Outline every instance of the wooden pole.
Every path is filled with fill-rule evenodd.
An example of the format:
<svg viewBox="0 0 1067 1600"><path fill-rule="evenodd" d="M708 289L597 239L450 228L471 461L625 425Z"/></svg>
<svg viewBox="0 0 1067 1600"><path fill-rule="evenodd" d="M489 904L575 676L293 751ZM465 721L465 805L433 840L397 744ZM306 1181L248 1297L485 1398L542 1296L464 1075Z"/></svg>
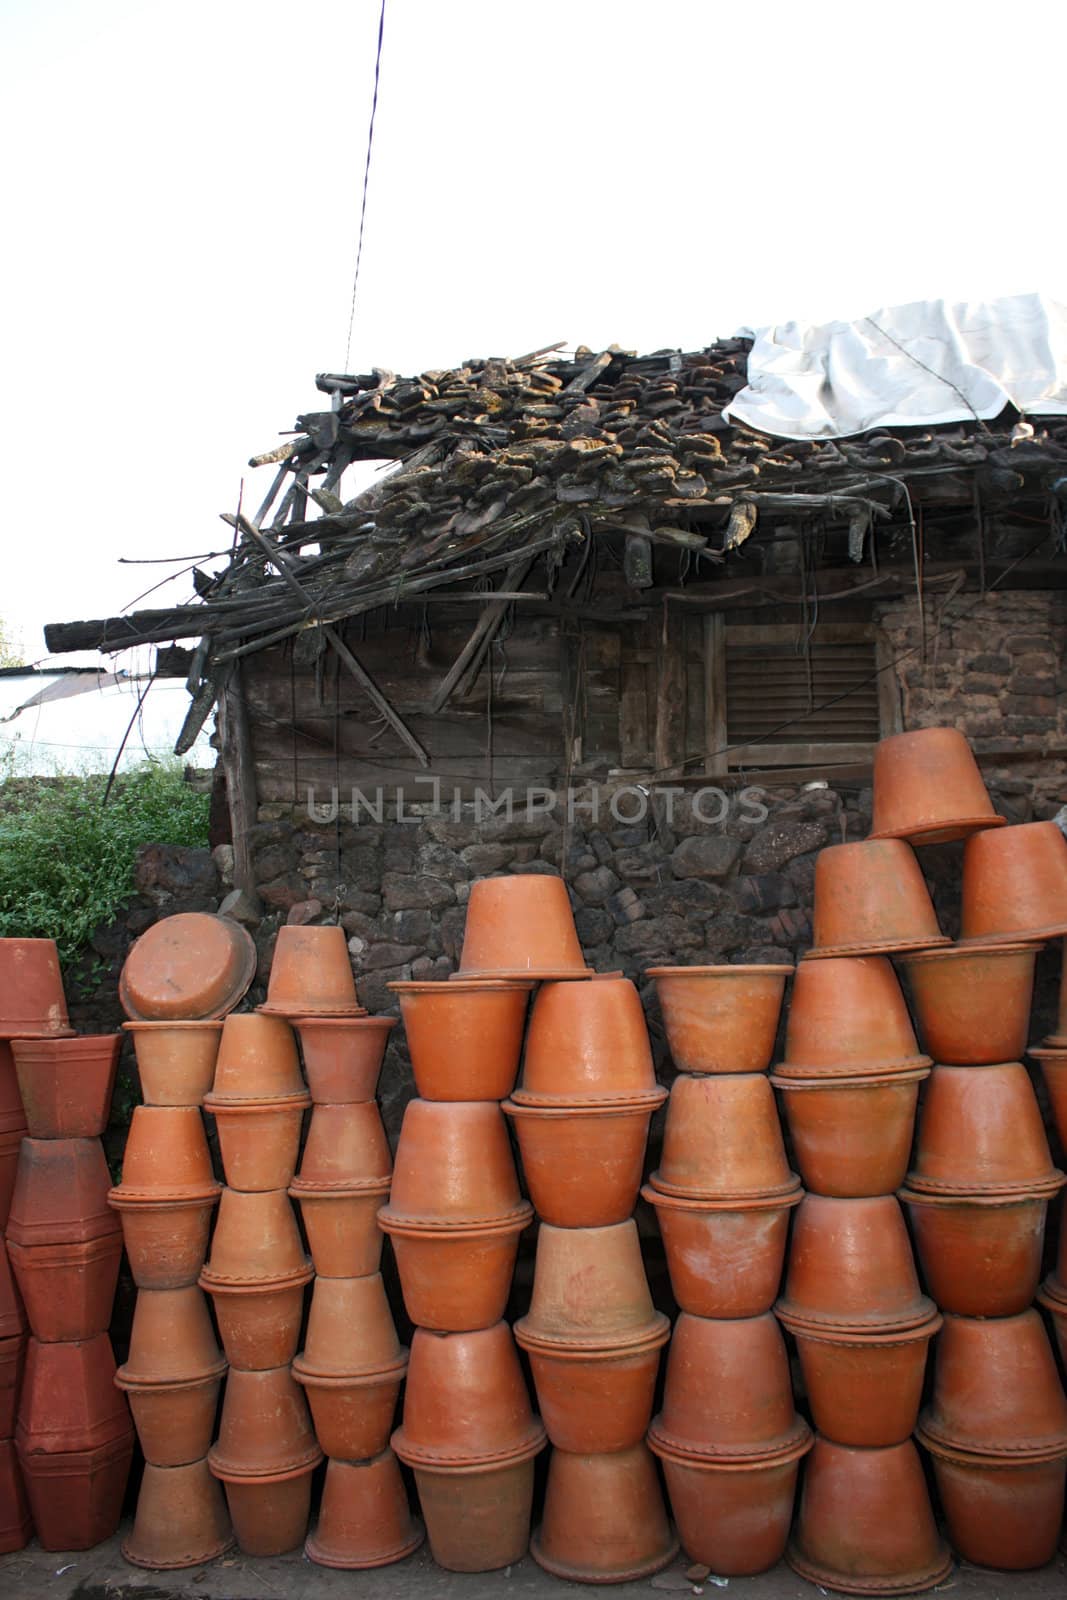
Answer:
<svg viewBox="0 0 1067 1600"><path fill-rule="evenodd" d="M234 886L259 906L252 858L250 834L258 819L258 803L254 756L241 665L238 661L231 669L219 698L218 723L220 751L226 783L234 853Z"/></svg>

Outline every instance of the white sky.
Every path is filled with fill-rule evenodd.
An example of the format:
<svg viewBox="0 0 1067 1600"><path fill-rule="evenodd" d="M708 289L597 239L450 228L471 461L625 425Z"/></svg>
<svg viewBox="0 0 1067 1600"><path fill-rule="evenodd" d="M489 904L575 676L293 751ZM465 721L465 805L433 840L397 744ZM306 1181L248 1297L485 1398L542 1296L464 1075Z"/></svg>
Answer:
<svg viewBox="0 0 1067 1600"><path fill-rule="evenodd" d="M746 323L856 316L883 305L925 297L980 298L1035 289L1066 297L1067 214L1062 195L1064 6L1044 0L1012 8L982 0L896 0L896 5L776 0L389 0L353 371L383 364L405 373L487 354L517 354L556 341L695 348ZM272 446L299 410L324 408L312 376L343 364L378 10L378 0L0 0L0 135L5 153L6 241L0 256L0 434L5 442L0 608L34 660L43 653L42 622L116 613L168 568L117 566L117 559L219 550L227 538L217 512L263 497L269 469L248 472L246 457Z"/></svg>

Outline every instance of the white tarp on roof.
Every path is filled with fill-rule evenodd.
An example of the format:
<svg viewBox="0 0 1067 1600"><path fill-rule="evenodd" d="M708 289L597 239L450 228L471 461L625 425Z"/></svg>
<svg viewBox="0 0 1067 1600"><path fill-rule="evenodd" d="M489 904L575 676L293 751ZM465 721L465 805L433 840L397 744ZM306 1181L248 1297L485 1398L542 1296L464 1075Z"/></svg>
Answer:
<svg viewBox="0 0 1067 1600"><path fill-rule="evenodd" d="M796 322L758 329L748 359L748 382L724 414L769 434L798 439L847 437L881 426L920 426L996 417L1010 401L1023 413L1067 414L1067 306L1033 293L986 302L923 301L882 309L854 322L833 322L814 327Z"/></svg>

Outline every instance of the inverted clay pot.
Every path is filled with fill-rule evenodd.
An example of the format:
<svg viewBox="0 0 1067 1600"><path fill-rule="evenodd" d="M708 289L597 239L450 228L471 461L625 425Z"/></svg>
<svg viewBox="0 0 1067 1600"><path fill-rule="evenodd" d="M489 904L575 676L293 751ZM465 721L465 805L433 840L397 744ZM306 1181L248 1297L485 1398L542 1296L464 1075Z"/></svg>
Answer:
<svg viewBox="0 0 1067 1600"><path fill-rule="evenodd" d="M99 1139L65 1139L45 1140L25 1138L21 1142L14 1190L6 1232L8 1240L25 1247L47 1244L83 1243L116 1233L116 1221L108 1206L110 1175Z"/></svg>
<svg viewBox="0 0 1067 1600"><path fill-rule="evenodd" d="M20 1437L15 1444L37 1539L44 1550L69 1552L90 1549L111 1537L119 1525L133 1453L134 1439L132 1426L128 1425L126 1433L93 1449L50 1453L28 1451Z"/></svg>
<svg viewBox="0 0 1067 1600"><path fill-rule="evenodd" d="M221 1020L209 1021L128 1022L123 1025L133 1038L143 1100L147 1105L170 1106L199 1106L212 1087L222 1027Z"/></svg>
<svg viewBox="0 0 1067 1600"><path fill-rule="evenodd" d="M801 961L797 970L787 1022L785 1057L775 1074L790 1076L879 1076L889 1070L916 1070L932 1063L920 1053L905 1000L891 963L885 956L863 957Z"/></svg>
<svg viewBox="0 0 1067 1600"><path fill-rule="evenodd" d="M391 1237L407 1315L418 1327L441 1331L464 1332L489 1328L503 1316L511 1286L520 1235L534 1213L529 1205L517 1215L498 1223L488 1223L467 1228L426 1226L393 1220L387 1206L378 1212L378 1226Z"/></svg>
<svg viewBox="0 0 1067 1600"><path fill-rule="evenodd" d="M680 1072L705 1073L748 1073L765 1071L771 1059L786 983L793 970L791 965L761 964L679 968L661 967L648 969L647 975L654 979L672 1059Z"/></svg>
<svg viewBox="0 0 1067 1600"><path fill-rule="evenodd" d="M311 1097L317 1103L324 1102L336 1104L373 1101L389 1036L396 1023L395 1019L387 1017L311 1017L292 1019L299 1038Z"/></svg>
<svg viewBox="0 0 1067 1600"><path fill-rule="evenodd" d="M507 1100L502 1109L514 1121L527 1187L537 1212L544 1221L559 1227L599 1227L620 1223L632 1214L640 1185L651 1117L668 1093L664 1088L647 1094L630 1105L531 1106Z"/></svg>
<svg viewBox="0 0 1067 1600"><path fill-rule="evenodd" d="M905 1188L899 1191L899 1199L907 1206L917 1254L928 1290L940 1309L965 1316L1004 1317L1024 1311L1035 1298L1041 1270L1048 1198L928 1194Z"/></svg>
<svg viewBox="0 0 1067 1600"><path fill-rule="evenodd" d="M171 1289L195 1284L206 1259L213 1210L222 1189L216 1184L212 1193L190 1200L144 1200L127 1198L120 1190L111 1190L108 1203L119 1212L127 1257L134 1282L139 1289Z"/></svg>
<svg viewBox="0 0 1067 1600"><path fill-rule="evenodd" d="M306 1536L310 1512L312 1477L316 1463L273 1474L241 1477L223 1472L209 1456L209 1465L212 1473L223 1481L229 1511L237 1543L243 1554L260 1558L281 1555L301 1547Z"/></svg>
<svg viewBox="0 0 1067 1600"><path fill-rule="evenodd" d="M1067 1463L1063 1457L1051 1460L1019 1462L1004 1458L972 1455L950 1449L919 1432L920 1439L932 1456L938 1492L952 1546L966 1562L999 1570L1025 1570L1044 1566L1054 1558L1062 1519Z"/></svg>
<svg viewBox="0 0 1067 1600"><path fill-rule="evenodd" d="M214 1100L239 1106L242 1102L292 1098L306 1095L293 1029L281 1018L252 1013L229 1016L224 1023L211 1093Z"/></svg>
<svg viewBox="0 0 1067 1600"><path fill-rule="evenodd" d="M661 1458L668 1496L682 1546L690 1561L708 1566L719 1577L745 1576L765 1571L779 1562L785 1549L792 1519L800 1457L812 1448L810 1434L790 1452L769 1459L725 1463L674 1455L652 1439L649 1447Z"/></svg>
<svg viewBox="0 0 1067 1600"><path fill-rule="evenodd" d="M0 1134L18 1133L23 1134L28 1132L11 1042L0 1037Z"/></svg>
<svg viewBox="0 0 1067 1600"><path fill-rule="evenodd" d="M799 1187L799 1179L788 1168L773 1090L764 1074L705 1077L679 1075L672 1086L659 1168L649 1179L653 1188L663 1193L694 1198L745 1199L789 1194Z"/></svg>
<svg viewBox="0 0 1067 1600"><path fill-rule="evenodd" d="M544 1427L534 1418L511 1331L503 1321L476 1332L443 1334L416 1327L412 1341L402 1424L393 1437L392 1445L400 1459L413 1466L470 1466L516 1459L541 1449L545 1441Z"/></svg>
<svg viewBox="0 0 1067 1600"><path fill-rule="evenodd" d="M289 1196L298 1201L314 1269L318 1276L338 1278L360 1277L376 1273L380 1267L383 1237L376 1219L389 1193L389 1178L361 1188L311 1191L302 1187L298 1178L288 1189Z"/></svg>
<svg viewBox="0 0 1067 1600"><path fill-rule="evenodd" d="M795 1218L784 1294L774 1309L788 1328L885 1332L917 1327L929 1319L935 1309L931 1301L921 1293L902 1212L894 1196L840 1199L806 1194Z"/></svg>
<svg viewBox="0 0 1067 1600"><path fill-rule="evenodd" d="M512 1566L526 1554L529 1544L534 1478L534 1456L542 1446L533 1445L525 1457L487 1464L431 1467L415 1465L414 1476L432 1558L437 1565L451 1572L493 1571Z"/></svg>
<svg viewBox="0 0 1067 1600"><path fill-rule="evenodd" d="M924 1433L936 1441L963 1452L1034 1458L1067 1455L1067 1402L1058 1375L1052 1350L1039 1313L1031 1309L1013 1317L986 1319L947 1316L935 1349L935 1378L931 1404L921 1418Z"/></svg>
<svg viewBox="0 0 1067 1600"><path fill-rule="evenodd" d="M531 1553L538 1564L553 1575L576 1582L619 1583L650 1576L670 1563L679 1550L669 1525L652 1455L643 1443L613 1454L574 1454L556 1449L550 1459L542 1524L531 1541Z"/></svg>
<svg viewBox="0 0 1067 1600"><path fill-rule="evenodd" d="M0 1339L0 1440L12 1437L14 1433L24 1363L26 1340L24 1335L20 1334Z"/></svg>
<svg viewBox="0 0 1067 1600"><path fill-rule="evenodd" d="M312 1276L312 1267L303 1254L295 1217L284 1190L246 1194L229 1189L224 1192L210 1260L199 1276L199 1285L212 1296L225 1353L232 1366L259 1371L284 1364L295 1355L303 1313L303 1289Z"/></svg>
<svg viewBox="0 0 1067 1600"><path fill-rule="evenodd" d="M373 1101L361 1103L316 1104L312 1112L298 1177L293 1186L302 1193L377 1186L383 1180L388 1184L392 1170L392 1161L378 1106Z"/></svg>
<svg viewBox="0 0 1067 1600"><path fill-rule="evenodd" d="M142 1388L220 1376L226 1367L215 1338L207 1302L200 1288L190 1286L174 1290L144 1291L138 1295L134 1311L127 1362L119 1369L116 1381L125 1389Z"/></svg>
<svg viewBox="0 0 1067 1600"><path fill-rule="evenodd" d="M915 846L960 840L979 830L1003 826L1006 820L995 812L968 741L957 728L931 727L888 736L874 747L871 839L905 839Z"/></svg>
<svg viewBox="0 0 1067 1600"><path fill-rule="evenodd" d="M393 982L387 986L398 995L418 1096L427 1100L502 1100L512 1091L517 1076L531 984L491 979L456 979L450 982Z"/></svg>
<svg viewBox="0 0 1067 1600"><path fill-rule="evenodd" d="M257 959L255 944L247 930L227 918L200 912L173 914L150 927L132 946L119 979L119 998L129 1019L152 1021L212 1020L225 1016L243 997L255 974Z"/></svg>
<svg viewBox="0 0 1067 1600"><path fill-rule="evenodd" d="M979 1067L935 1066L927 1087L917 1139L914 1168L908 1175L908 1186L914 1190L937 1193L1052 1194L1067 1180L1053 1166L1038 1102L1026 1068L1018 1061Z"/></svg>
<svg viewBox="0 0 1067 1600"><path fill-rule="evenodd" d="M785 1256L790 1210L801 1202L802 1191L775 1200L711 1201L664 1195L648 1186L641 1189L642 1198L654 1205L666 1255L672 1290L679 1309L701 1317L750 1318L770 1309L778 1292Z"/></svg>
<svg viewBox="0 0 1067 1600"><path fill-rule="evenodd" d="M62 1036L71 1034L56 943L49 939L2 938L0 942L0 1038Z"/></svg>
<svg viewBox="0 0 1067 1600"><path fill-rule="evenodd" d="M12 1049L29 1135L36 1139L95 1138L103 1133L109 1114L121 1042L120 1034L12 1041Z"/></svg>
<svg viewBox="0 0 1067 1600"><path fill-rule="evenodd" d="M207 1454L213 1438L225 1362L221 1362L219 1375L140 1387L123 1381L121 1368L116 1380L126 1391L142 1452L148 1464L162 1468L176 1468L200 1461Z"/></svg>
<svg viewBox="0 0 1067 1600"><path fill-rule="evenodd" d="M577 979L590 977L593 970L586 966L577 937L567 888L561 877L523 874L478 879L470 888L459 977L490 976L524 979Z"/></svg>
<svg viewBox="0 0 1067 1600"><path fill-rule="evenodd" d="M538 1233L532 1300L529 1311L515 1327L532 1343L597 1347L642 1344L666 1324L666 1318L654 1310L644 1268L636 1223L630 1219L611 1227L566 1229L543 1224Z"/></svg>
<svg viewBox="0 0 1067 1600"><path fill-rule="evenodd" d="M16 1429L20 1453L29 1456L89 1451L122 1439L132 1439L133 1431L126 1399L115 1387L115 1362L108 1335L102 1334L86 1341L45 1344L33 1338L29 1339Z"/></svg>
<svg viewBox="0 0 1067 1600"><path fill-rule="evenodd" d="M271 1282L301 1273L307 1265L293 1208L284 1189L247 1193L226 1188L221 1199L207 1275L224 1284Z"/></svg>
<svg viewBox="0 0 1067 1600"><path fill-rule="evenodd" d="M1019 1059L1026 1048L1038 944L1006 944L990 947L958 945L939 950L911 954L903 959L924 1049L938 1062L962 1065L990 1064Z"/></svg>
<svg viewBox="0 0 1067 1600"><path fill-rule="evenodd" d="M904 1595L931 1589L947 1577L952 1567L952 1557L937 1532L918 1452L910 1441L884 1449L866 1450L848 1447L817 1437L805 1470L796 1529L786 1554L790 1566L810 1583L851 1594Z"/></svg>
<svg viewBox="0 0 1067 1600"><path fill-rule="evenodd" d="M345 930L339 926L283 926L278 932L269 979L267 1000L259 1009L268 1014L291 1018L321 1015L352 1016L364 1014L358 1003Z"/></svg>
<svg viewBox="0 0 1067 1600"><path fill-rule="evenodd" d="M425 1535L421 1526L411 1515L406 1491L395 1455L387 1448L371 1459L355 1460L332 1459L328 1461L317 1528L305 1543L305 1555L318 1565L349 1570L369 1569L397 1562L419 1548Z"/></svg>
<svg viewBox="0 0 1067 1600"><path fill-rule="evenodd" d="M859 1078L834 1077L799 1079L772 1075L770 1082L780 1091L800 1175L806 1189L819 1194L841 1197L880 1195L895 1191L904 1179L911 1151L920 1082L929 1076L929 1067L910 1072Z"/></svg>
<svg viewBox="0 0 1067 1600"><path fill-rule="evenodd" d="M491 1102L430 1102L414 1098L405 1109L397 1151L388 1214L397 1219L410 1219L445 1226L471 1226L518 1214L523 1206L505 1123L499 1107Z"/></svg>
<svg viewBox="0 0 1067 1600"><path fill-rule="evenodd" d="M134 1526L120 1547L123 1557L130 1564L155 1570L171 1570L203 1564L225 1553L235 1543L221 1485L212 1476L204 1458L183 1465L167 1466L146 1464L139 1494Z"/></svg>
<svg viewBox="0 0 1067 1600"><path fill-rule="evenodd" d="M0 1441L0 1555L13 1552L25 1547L33 1534L33 1525L13 1439L4 1436Z"/></svg>
<svg viewBox="0 0 1067 1600"><path fill-rule="evenodd" d="M292 1181L298 1160L303 1114L311 1100L305 1092L284 1099L239 1103L220 1100L211 1095L205 1097L204 1106L215 1117L223 1168L230 1189L259 1192L283 1189Z"/></svg>
<svg viewBox="0 0 1067 1600"><path fill-rule="evenodd" d="M918 862L910 846L900 840L890 839L837 844L821 850L815 866L812 958L884 953L946 945L950 942L942 933Z"/></svg>
<svg viewBox="0 0 1067 1600"><path fill-rule="evenodd" d="M1030 1049L1028 1053L1039 1065L1046 1090L1049 1104L1061 1147L1067 1150L1067 1069L1067 1049L1045 1047Z"/></svg>
<svg viewBox="0 0 1067 1600"><path fill-rule="evenodd" d="M26 1331L27 1323L23 1308L9 1260L10 1246L5 1247L0 1240L0 1338L11 1338L22 1334ZM0 1437L5 1436L0 1431Z"/></svg>
<svg viewBox="0 0 1067 1600"><path fill-rule="evenodd" d="M305 1349L292 1363L293 1376L305 1389L320 1446L331 1459L362 1460L380 1454L387 1446L408 1353L400 1348L380 1274L363 1279L317 1279L312 1299Z"/></svg>
<svg viewBox="0 0 1067 1600"><path fill-rule="evenodd" d="M961 921L961 940L996 944L1067 934L1067 841L1055 822L1042 821L974 834L964 846Z"/></svg>
<svg viewBox="0 0 1067 1600"><path fill-rule="evenodd" d="M26 1247L9 1240L8 1251L32 1333L44 1342L85 1340L107 1331L110 1323L122 1251L122 1232L117 1231L79 1244L37 1244Z"/></svg>
<svg viewBox="0 0 1067 1600"><path fill-rule="evenodd" d="M905 1441L914 1430L921 1400L929 1342L942 1324L939 1314L915 1329L891 1334L824 1334L796 1331L795 1338L812 1418L819 1433L837 1443L866 1448L882 1448Z"/></svg>
<svg viewBox="0 0 1067 1600"><path fill-rule="evenodd" d="M517 1102L630 1100L657 1087L644 1013L636 987L626 978L606 978L593 984L545 983L533 1002L524 1056L522 1084L512 1098Z"/></svg>
<svg viewBox="0 0 1067 1600"><path fill-rule="evenodd" d="M516 1340L527 1349L541 1418L552 1446L580 1453L602 1453L628 1449L643 1440L651 1418L662 1349L670 1337L670 1327L666 1324L642 1344L599 1348L533 1345L516 1330Z"/></svg>
<svg viewBox="0 0 1067 1600"><path fill-rule="evenodd" d="M287 1365L273 1369L257 1371L231 1370L228 1376L220 1421L219 1436L210 1453L211 1470L223 1479L268 1476L318 1464L322 1454L315 1440L306 1400Z"/></svg>
<svg viewBox="0 0 1067 1600"><path fill-rule="evenodd" d="M215 1180L200 1111L194 1107L160 1107L143 1105L134 1108L123 1159L122 1180L115 1194L123 1200L191 1200L216 1195L220 1187Z"/></svg>

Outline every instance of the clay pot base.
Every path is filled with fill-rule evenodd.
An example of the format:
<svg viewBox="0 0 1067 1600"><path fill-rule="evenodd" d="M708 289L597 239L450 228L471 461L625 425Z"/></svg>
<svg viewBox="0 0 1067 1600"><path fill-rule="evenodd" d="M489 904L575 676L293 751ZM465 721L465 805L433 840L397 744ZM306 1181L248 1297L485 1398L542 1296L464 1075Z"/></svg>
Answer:
<svg viewBox="0 0 1067 1600"><path fill-rule="evenodd" d="M413 1534L406 1543L394 1549L357 1560L343 1554L331 1553L329 1547L320 1542L316 1533L308 1537L304 1547L306 1556L315 1564L341 1570L365 1570L381 1567L401 1561L421 1547L425 1539L425 1531L421 1525L415 1522Z"/></svg>
<svg viewBox="0 0 1067 1600"><path fill-rule="evenodd" d="M181 1569L204 1564L224 1555L235 1548L236 1540L232 1535L213 1547L168 1561L156 1559L147 1554L138 1554L132 1543L132 1535L120 1543L120 1553L127 1563L143 1569L160 1571Z"/></svg>
<svg viewBox="0 0 1067 1600"><path fill-rule="evenodd" d="M829 1315L817 1318L793 1313L787 1300L779 1300L774 1307L774 1312L779 1321L789 1330L828 1336L834 1333L888 1335L915 1330L932 1320L938 1313L933 1301L923 1295L917 1311L903 1318L880 1319L875 1313L869 1319L842 1319Z"/></svg>
<svg viewBox="0 0 1067 1600"><path fill-rule="evenodd" d="M606 1573L584 1568L571 1567L546 1558L541 1548L540 1537L541 1530L537 1529L530 1540L530 1553L541 1568L553 1575L575 1583L602 1585L628 1582L651 1576L660 1571L671 1563L679 1553L680 1545L675 1538L661 1553L636 1567Z"/></svg>
<svg viewBox="0 0 1067 1600"><path fill-rule="evenodd" d="M812 1448L814 1437L810 1426L798 1414L788 1435L771 1446L754 1446L750 1449L739 1447L733 1450L720 1451L695 1448L658 1427L660 1417L655 1418L648 1432L647 1441L650 1449L663 1459L672 1460L682 1465L704 1464L743 1470L785 1465L806 1455Z"/></svg>
<svg viewBox="0 0 1067 1600"><path fill-rule="evenodd" d="M1054 1170L1053 1174L1039 1181L996 1184L963 1182L958 1185L927 1180L912 1172L906 1176L905 1188L922 1197L978 1201L987 1200L1020 1201L1053 1198L1067 1183L1067 1174Z"/></svg>
<svg viewBox="0 0 1067 1600"><path fill-rule="evenodd" d="M948 820L934 828L919 830L904 828L882 830L868 834L868 840L904 839L914 847L926 845L955 842L969 837L972 833L1006 825L1007 819L997 814L991 815L963 817Z"/></svg>
<svg viewBox="0 0 1067 1600"><path fill-rule="evenodd" d="M223 1018L242 1000L255 975L259 955L250 934L235 922L207 913L185 913L162 920L134 943L119 979L119 1000L128 1018L137 1021L202 1021ZM206 945L199 970L191 959L184 962L176 993L163 1001L156 998L165 987L170 965L166 953L176 934L187 935L191 954ZM221 989L218 985L220 967L227 978ZM180 920L183 928L173 926Z"/></svg>
<svg viewBox="0 0 1067 1600"><path fill-rule="evenodd" d="M306 1001L290 1004L265 1002L256 1008L257 1012L269 1016L273 1016L292 1021L305 1018L315 1020L333 1017L342 1018L368 1016L368 1009L357 1004L346 1006L334 1004L318 1009Z"/></svg>
<svg viewBox="0 0 1067 1600"><path fill-rule="evenodd" d="M438 1451L408 1444L403 1426L395 1430L390 1440L390 1447L405 1464L415 1468L485 1468L518 1464L531 1459L539 1453L548 1442L545 1430L539 1419L535 1418L528 1427L522 1440L498 1451L475 1454Z"/></svg>
<svg viewBox="0 0 1067 1600"><path fill-rule="evenodd" d="M656 1193L672 1199L694 1201L713 1201L725 1209L731 1203L742 1205L757 1202L769 1205L773 1203L792 1203L794 1196L798 1200L803 1197L803 1189L800 1178L795 1174L789 1175L791 1180L772 1187L721 1193L690 1189L663 1182L658 1171L651 1173L649 1184Z"/></svg>
<svg viewBox="0 0 1067 1600"><path fill-rule="evenodd" d="M462 969L451 975L449 981L461 982L471 980L483 981L493 979L515 982L519 981L533 983L548 981L586 981L598 976L592 967L567 967L538 969L520 968Z"/></svg>
<svg viewBox="0 0 1067 1600"><path fill-rule="evenodd" d="M922 1572L881 1577L863 1577L839 1573L816 1565L800 1554L792 1542L786 1549L786 1562L797 1574L811 1583L823 1588L854 1595L904 1596L934 1588L948 1577L953 1569L953 1558L947 1546L941 1546L944 1553L938 1564Z"/></svg>
<svg viewBox="0 0 1067 1600"><path fill-rule="evenodd" d="M958 945L978 948L1012 944L1036 942L1067 935L1067 921L1037 928L1015 929L1002 933L959 937Z"/></svg>
<svg viewBox="0 0 1067 1600"><path fill-rule="evenodd" d="M930 950L950 945L953 941L945 935L937 938L926 938L903 941L890 941L836 945L813 946L804 956L804 961L824 958L855 957L866 955L890 955L898 952ZM1029 936L1014 935L1013 942Z"/></svg>

